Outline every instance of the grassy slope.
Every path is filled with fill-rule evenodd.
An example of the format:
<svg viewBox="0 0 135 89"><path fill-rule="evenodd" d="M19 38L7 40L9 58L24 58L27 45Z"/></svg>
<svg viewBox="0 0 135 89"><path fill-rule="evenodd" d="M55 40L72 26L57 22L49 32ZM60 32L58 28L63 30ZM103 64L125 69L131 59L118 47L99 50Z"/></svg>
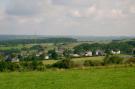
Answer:
<svg viewBox="0 0 135 89"><path fill-rule="evenodd" d="M107 69L97 69L79 70L71 70L55 71L37 72L25 72L20 73L16 72L12 73L0 73L0 89L134 89L135 85L135 68L121 68L113 69L115 68L111 68Z"/></svg>

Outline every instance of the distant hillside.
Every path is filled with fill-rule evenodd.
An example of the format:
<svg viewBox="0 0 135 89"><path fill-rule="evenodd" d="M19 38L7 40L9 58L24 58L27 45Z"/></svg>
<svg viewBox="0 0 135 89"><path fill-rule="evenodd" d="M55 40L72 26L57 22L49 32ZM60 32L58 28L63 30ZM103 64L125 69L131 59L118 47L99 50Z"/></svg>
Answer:
<svg viewBox="0 0 135 89"><path fill-rule="evenodd" d="M24 44L39 43L62 43L73 42L77 42L77 39L66 37L50 37L36 36L8 36L10 35L7 36L3 35L5 36L0 36L1 38L0 37L1 41L0 39L0 44L4 44L2 45L7 44Z"/></svg>
<svg viewBox="0 0 135 89"><path fill-rule="evenodd" d="M74 36L72 37L79 40L77 41L106 41L119 40L127 40L135 38L135 37L131 36L132 37L128 36Z"/></svg>
<svg viewBox="0 0 135 89"><path fill-rule="evenodd" d="M115 41L124 40L122 41L126 40L135 39L135 37L131 36L50 36L38 35L34 36L36 35L0 35L0 41L8 41L6 40L10 41L9 40L24 39L41 39L56 38L73 38L78 40L79 41L113 41L114 40Z"/></svg>

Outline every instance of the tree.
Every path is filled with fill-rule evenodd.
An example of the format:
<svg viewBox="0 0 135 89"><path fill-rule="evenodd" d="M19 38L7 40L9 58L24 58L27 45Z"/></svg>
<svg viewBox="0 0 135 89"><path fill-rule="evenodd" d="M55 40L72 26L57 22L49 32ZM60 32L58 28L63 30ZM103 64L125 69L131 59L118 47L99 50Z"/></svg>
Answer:
<svg viewBox="0 0 135 89"><path fill-rule="evenodd" d="M74 63L75 62L71 61L72 60L67 58L62 60L61 60L53 64L53 67L62 68L68 69L73 67Z"/></svg>
<svg viewBox="0 0 135 89"><path fill-rule="evenodd" d="M4 59L4 55L1 55L0 53L0 61L3 61Z"/></svg>
<svg viewBox="0 0 135 89"><path fill-rule="evenodd" d="M48 53L50 58L57 60L58 59L58 55L55 50L49 50Z"/></svg>
<svg viewBox="0 0 135 89"><path fill-rule="evenodd" d="M63 54L66 58L70 58L70 54L73 53L72 50L66 49L63 53Z"/></svg>
<svg viewBox="0 0 135 89"><path fill-rule="evenodd" d="M104 64L118 64L122 63L123 59L124 58L122 58L117 55L111 55L107 54L104 59L103 62L104 60Z"/></svg>

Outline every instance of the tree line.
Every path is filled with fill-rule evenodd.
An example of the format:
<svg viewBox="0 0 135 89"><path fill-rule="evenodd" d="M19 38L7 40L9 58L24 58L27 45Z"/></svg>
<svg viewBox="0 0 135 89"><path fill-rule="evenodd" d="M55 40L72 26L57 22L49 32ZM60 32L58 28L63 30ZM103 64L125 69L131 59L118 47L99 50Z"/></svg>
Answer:
<svg viewBox="0 0 135 89"><path fill-rule="evenodd" d="M18 39L10 40L0 41L0 45L7 45L11 44L9 45L13 44L11 45L18 44L26 44L39 43L65 43L69 42L67 43L73 42L77 42L77 39L69 38L48 38L44 39Z"/></svg>
<svg viewBox="0 0 135 89"><path fill-rule="evenodd" d="M131 42L113 42L106 44L105 44L101 43L103 44L97 43L90 44L86 43L82 44L75 47L74 46L75 52L76 53L78 53L87 51L92 50L90 51L101 50L107 51L116 50L120 50L122 53L127 54L131 54L132 52L132 50L135 46L135 41Z"/></svg>

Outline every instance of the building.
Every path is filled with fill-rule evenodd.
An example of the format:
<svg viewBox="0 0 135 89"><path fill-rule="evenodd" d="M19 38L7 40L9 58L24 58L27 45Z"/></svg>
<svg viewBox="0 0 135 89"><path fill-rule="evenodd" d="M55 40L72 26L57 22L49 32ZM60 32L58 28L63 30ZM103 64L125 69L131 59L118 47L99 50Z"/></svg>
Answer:
<svg viewBox="0 0 135 89"><path fill-rule="evenodd" d="M80 57L80 55L78 54L73 54L70 56L75 57Z"/></svg>
<svg viewBox="0 0 135 89"><path fill-rule="evenodd" d="M117 51L112 50L111 53L114 54L121 54L121 51L119 50L115 50Z"/></svg>
<svg viewBox="0 0 135 89"><path fill-rule="evenodd" d="M87 51L85 54L85 56L93 56L93 55L92 51Z"/></svg>
<svg viewBox="0 0 135 89"><path fill-rule="evenodd" d="M20 61L19 58L15 57L13 58L9 56L8 56L5 61L12 62L19 62Z"/></svg>
<svg viewBox="0 0 135 89"><path fill-rule="evenodd" d="M49 60L49 56L45 56L46 61L48 58Z"/></svg>
<svg viewBox="0 0 135 89"><path fill-rule="evenodd" d="M105 54L105 52L101 50L96 50L95 53L96 56L104 56Z"/></svg>
<svg viewBox="0 0 135 89"><path fill-rule="evenodd" d="M135 48L132 49L132 54L135 54Z"/></svg>

